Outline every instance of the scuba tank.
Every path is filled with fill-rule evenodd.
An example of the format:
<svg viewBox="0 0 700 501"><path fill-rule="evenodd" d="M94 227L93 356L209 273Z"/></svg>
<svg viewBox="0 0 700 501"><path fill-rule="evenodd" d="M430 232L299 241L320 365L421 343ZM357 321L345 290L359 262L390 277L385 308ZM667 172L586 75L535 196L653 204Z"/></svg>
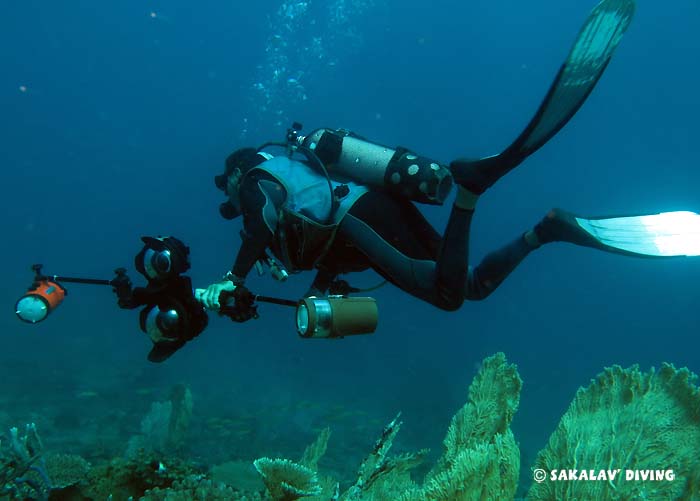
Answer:
<svg viewBox="0 0 700 501"><path fill-rule="evenodd" d="M305 136L297 135L293 136L298 145L315 153L326 168L331 178L351 180L363 185L384 190L390 193L418 202L435 205L442 205L451 191L453 183L452 175L447 167L434 160L419 156L403 147L391 148L367 140L347 130L322 128L316 130Z"/></svg>

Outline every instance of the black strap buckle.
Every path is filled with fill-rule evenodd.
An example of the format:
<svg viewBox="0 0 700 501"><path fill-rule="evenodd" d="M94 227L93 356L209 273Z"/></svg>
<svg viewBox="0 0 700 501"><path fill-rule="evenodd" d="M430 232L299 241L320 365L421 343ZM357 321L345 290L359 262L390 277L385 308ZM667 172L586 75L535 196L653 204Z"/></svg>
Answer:
<svg viewBox="0 0 700 501"><path fill-rule="evenodd" d="M349 187L345 184L341 184L335 188L333 192L336 199L337 200L341 200L347 196L350 192L350 191Z"/></svg>

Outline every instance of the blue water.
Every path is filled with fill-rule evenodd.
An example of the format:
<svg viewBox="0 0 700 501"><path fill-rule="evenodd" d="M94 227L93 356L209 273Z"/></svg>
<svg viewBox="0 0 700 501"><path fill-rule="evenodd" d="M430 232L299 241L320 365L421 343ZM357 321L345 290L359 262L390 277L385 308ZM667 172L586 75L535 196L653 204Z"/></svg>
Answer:
<svg viewBox="0 0 700 501"><path fill-rule="evenodd" d="M172 383L189 383L195 396L194 449L209 462L300 452L320 427L338 428L335 454L353 470L387 421L403 410L400 448L437 450L451 416L465 401L470 380L484 357L502 350L518 367L525 384L513 428L523 452L523 470L546 441L577 389L609 364L657 366L666 361L700 371L698 329L700 258L658 261L627 258L561 244L537 250L486 302L466 303L460 311L447 314L387 286L376 293L381 320L375 335L335 341L300 340L294 331L292 310L272 305L260 305L261 319L240 325L213 316L207 331L161 366L145 361L150 342L138 329L137 313L119 310L108 287L71 285L65 303L41 325L22 325L14 315L14 302L31 283L30 264L41 261L47 273L110 279L115 267L126 266L135 282L141 280L132 265L143 235L173 234L191 246L192 280L201 288L218 279L235 259L240 221L227 222L217 214L221 196L211 181L233 148L282 139L291 119L307 127L345 127L384 144L405 146L446 163L457 156L483 156L501 151L519 133L537 107L594 2L514 1L363 2L287 3L298 10L281 14L279 1L122 2L15 2L4 6L0 24L0 145L3 285L1 289L0 426L36 420L48 445L84 454L95 444L79 432L116 420L103 456L117 455L153 399L163 398ZM672 2L640 2L635 19L595 91L569 125L545 147L483 196L478 205L471 242L472 263L536 223L552 207L562 207L586 216L700 209L698 68L700 7L694 0ZM223 416L259 416L249 425L257 438L228 438L221 450L203 445L206 419ZM313 276L304 273L283 285L252 275L247 284L256 293L294 298L304 292ZM449 209L432 207L425 210L438 229L444 227ZM359 286L373 285L379 278L369 273L354 279ZM57 419L57 408L71 419Z"/></svg>

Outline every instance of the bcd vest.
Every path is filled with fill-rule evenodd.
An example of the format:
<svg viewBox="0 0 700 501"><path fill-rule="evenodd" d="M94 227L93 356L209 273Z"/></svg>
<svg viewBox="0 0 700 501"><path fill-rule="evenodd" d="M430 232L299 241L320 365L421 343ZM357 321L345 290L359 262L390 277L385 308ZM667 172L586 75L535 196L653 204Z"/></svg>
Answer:
<svg viewBox="0 0 700 501"><path fill-rule="evenodd" d="M291 273L313 269L316 263L324 257L332 242L339 223L349 210L360 197L369 191L367 187L351 182L342 183L331 180L333 192L343 195L335 198L339 201L334 207L333 196L326 177L304 163L284 156L279 156L266 161L250 170L262 170L270 175L285 188L287 196L280 212L276 214L265 213L269 210L274 210L272 204L267 204L263 210L264 219L275 235L272 251ZM268 198L269 183L262 181L258 184ZM270 222L275 215L277 220L277 227ZM348 187L338 190L342 186Z"/></svg>

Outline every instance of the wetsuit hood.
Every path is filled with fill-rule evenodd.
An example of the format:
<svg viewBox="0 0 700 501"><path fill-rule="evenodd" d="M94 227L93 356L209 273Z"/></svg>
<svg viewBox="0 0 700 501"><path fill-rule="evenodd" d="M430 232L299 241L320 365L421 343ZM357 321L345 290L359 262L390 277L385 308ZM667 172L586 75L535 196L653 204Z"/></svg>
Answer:
<svg viewBox="0 0 700 501"><path fill-rule="evenodd" d="M236 150L226 158L224 172L214 177L216 187L228 195L227 190L229 178L236 170L240 171L242 177L254 167L266 161L266 157L258 153L256 149L251 147L247 147ZM226 219L233 219L241 215L237 207L229 200L219 205L219 213Z"/></svg>

